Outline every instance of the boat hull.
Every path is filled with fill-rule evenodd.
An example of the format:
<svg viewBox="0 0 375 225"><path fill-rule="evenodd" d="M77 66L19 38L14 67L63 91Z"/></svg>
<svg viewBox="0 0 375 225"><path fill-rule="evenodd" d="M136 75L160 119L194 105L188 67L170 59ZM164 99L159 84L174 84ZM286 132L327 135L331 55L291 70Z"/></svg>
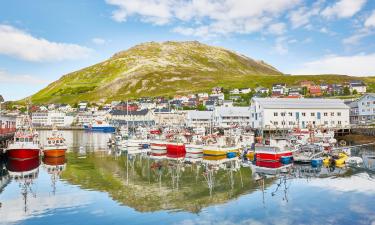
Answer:
<svg viewBox="0 0 375 225"><path fill-rule="evenodd" d="M35 159L39 158L40 150L41 149L8 149L6 152L6 154L9 159L22 161L24 160Z"/></svg>
<svg viewBox="0 0 375 225"><path fill-rule="evenodd" d="M47 165L53 166L62 165L67 162L66 161L65 155L61 157L44 157L43 159L43 163Z"/></svg>
<svg viewBox="0 0 375 225"><path fill-rule="evenodd" d="M110 126L102 126L98 127L96 126L92 126L84 125L84 129L87 131L102 132L106 132L111 133L115 132L115 128Z"/></svg>
<svg viewBox="0 0 375 225"><path fill-rule="evenodd" d="M291 151L286 151L284 152L256 152L256 160L259 161L264 161L277 162L281 161L281 157L291 157L293 156Z"/></svg>
<svg viewBox="0 0 375 225"><path fill-rule="evenodd" d="M65 156L66 150L67 149L51 149L47 150L44 150L43 152L45 157L61 157Z"/></svg>
<svg viewBox="0 0 375 225"><path fill-rule="evenodd" d="M166 147L168 156L169 155L181 155L186 153L185 145L181 144L167 144Z"/></svg>
<svg viewBox="0 0 375 225"><path fill-rule="evenodd" d="M25 172L30 171L38 167L40 163L39 159L37 158L33 158L25 160L20 161L20 160L9 159L6 164L7 169L11 172Z"/></svg>

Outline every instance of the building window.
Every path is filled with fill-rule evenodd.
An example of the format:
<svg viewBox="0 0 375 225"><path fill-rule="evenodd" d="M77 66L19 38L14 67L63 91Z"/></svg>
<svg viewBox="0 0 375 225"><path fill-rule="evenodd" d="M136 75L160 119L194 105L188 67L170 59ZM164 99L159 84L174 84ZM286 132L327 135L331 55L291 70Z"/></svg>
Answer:
<svg viewBox="0 0 375 225"><path fill-rule="evenodd" d="M278 125L278 122L276 121L275 120L274 125Z"/></svg>
<svg viewBox="0 0 375 225"><path fill-rule="evenodd" d="M282 116L284 117L285 116L285 112L282 112L281 115Z"/></svg>
<svg viewBox="0 0 375 225"><path fill-rule="evenodd" d="M334 116L334 112L331 112L331 116Z"/></svg>
<svg viewBox="0 0 375 225"><path fill-rule="evenodd" d="M293 116L293 113L291 112L288 113L289 116Z"/></svg>
<svg viewBox="0 0 375 225"><path fill-rule="evenodd" d="M274 112L274 116L278 116L278 113L276 112Z"/></svg>
<svg viewBox="0 0 375 225"><path fill-rule="evenodd" d="M327 125L328 125L328 121L324 121L324 124Z"/></svg>
<svg viewBox="0 0 375 225"><path fill-rule="evenodd" d="M289 121L289 125L293 125L295 124L291 121Z"/></svg>
<svg viewBox="0 0 375 225"><path fill-rule="evenodd" d="M341 121L336 122L340 125L341 125Z"/></svg>
<svg viewBox="0 0 375 225"><path fill-rule="evenodd" d="M282 121L281 124L284 125L285 125L285 121Z"/></svg>
<svg viewBox="0 0 375 225"><path fill-rule="evenodd" d="M302 116L306 116L306 112L305 114L303 111Z"/></svg>
<svg viewBox="0 0 375 225"><path fill-rule="evenodd" d="M311 116L315 116L315 113L313 112L312 111Z"/></svg>
<svg viewBox="0 0 375 225"><path fill-rule="evenodd" d="M339 112L338 111L337 116L341 116L341 112Z"/></svg>
<svg viewBox="0 0 375 225"><path fill-rule="evenodd" d="M328 113L326 112L325 111L324 116L328 116Z"/></svg>

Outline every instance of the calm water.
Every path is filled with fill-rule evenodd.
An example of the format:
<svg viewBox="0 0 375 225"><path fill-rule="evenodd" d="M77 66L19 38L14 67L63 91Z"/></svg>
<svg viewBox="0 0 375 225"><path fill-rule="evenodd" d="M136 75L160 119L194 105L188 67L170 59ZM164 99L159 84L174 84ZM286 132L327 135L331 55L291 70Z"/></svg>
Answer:
<svg viewBox="0 0 375 225"><path fill-rule="evenodd" d="M0 224L160 224L375 224L375 150L362 150L355 153L365 158L364 168L339 168L331 169L321 168L315 169L308 166L292 166L287 174L262 176L261 180L247 167L238 168L230 167L213 170L207 169L199 165L188 165L169 160L158 161L150 159L145 155L128 155L114 150L110 150L105 146L110 135L106 134L76 132L64 132L70 148L65 160L45 160L24 165L10 162L1 164L0 209ZM20 172L26 169L31 170L26 177L19 178ZM45 137L46 133L42 131L41 138ZM79 146L85 147L79 151Z"/></svg>

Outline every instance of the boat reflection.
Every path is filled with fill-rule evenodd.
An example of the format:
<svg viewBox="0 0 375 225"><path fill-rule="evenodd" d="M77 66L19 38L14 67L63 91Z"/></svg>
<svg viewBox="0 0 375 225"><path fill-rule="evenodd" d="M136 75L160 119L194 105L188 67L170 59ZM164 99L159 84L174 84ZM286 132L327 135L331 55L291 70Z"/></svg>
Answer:
<svg viewBox="0 0 375 225"><path fill-rule="evenodd" d="M51 175L51 179L52 193L54 196L56 193L56 183L59 179L61 174L66 168L66 160L65 156L61 157L44 157L43 160L43 166L47 172L47 173Z"/></svg>
<svg viewBox="0 0 375 225"><path fill-rule="evenodd" d="M6 165L9 175L14 181L18 183L20 188L23 199L24 205L24 212L27 212L28 208L27 201L30 194L35 198L36 194L33 181L38 177L39 171L39 165L40 163L39 158L32 158L34 159L22 160L24 161L8 159Z"/></svg>

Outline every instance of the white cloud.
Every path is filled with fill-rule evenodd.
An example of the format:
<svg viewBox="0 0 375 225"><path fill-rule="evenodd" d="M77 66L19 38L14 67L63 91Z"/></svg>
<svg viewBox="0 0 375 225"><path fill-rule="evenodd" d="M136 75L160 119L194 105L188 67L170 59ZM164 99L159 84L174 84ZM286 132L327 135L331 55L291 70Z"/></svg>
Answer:
<svg viewBox="0 0 375 225"><path fill-rule="evenodd" d="M52 42L42 38L33 37L32 35L26 32L16 28L8 25L4 25L0 24L0 54L6 55L18 58L29 61L41 62L44 61L57 61L69 59L78 59L88 57L92 51L88 48L80 46L75 44Z"/></svg>
<svg viewBox="0 0 375 225"><path fill-rule="evenodd" d="M334 4L325 8L321 13L324 17L329 18L335 18L333 17L342 18L347 18L351 17L361 10L364 5L365 5L366 1L367 0L339 0Z"/></svg>
<svg viewBox="0 0 375 225"><path fill-rule="evenodd" d="M107 43L108 42L104 39L100 38L94 38L91 40L94 44L98 45L102 45Z"/></svg>
<svg viewBox="0 0 375 225"><path fill-rule="evenodd" d="M367 29L362 29L357 31L355 31L357 32L353 35L344 39L343 39L342 43L348 45L354 45L359 43L361 39L362 39L371 35L375 33L374 32Z"/></svg>
<svg viewBox="0 0 375 225"><path fill-rule="evenodd" d="M375 10L373 10L371 15L366 19L365 24L366 27L371 27L375 28Z"/></svg>
<svg viewBox="0 0 375 225"><path fill-rule="evenodd" d="M283 55L284 55L288 53L288 44L289 42L287 38L285 37L279 37L277 38L276 39L274 49L278 54Z"/></svg>
<svg viewBox="0 0 375 225"><path fill-rule="evenodd" d="M288 16L290 21L291 21L293 29L294 28L298 28L304 26L309 26L310 20L313 16L315 16L319 15L323 1L318 1L314 3L311 8L305 6L301 7L296 10L292 11Z"/></svg>
<svg viewBox="0 0 375 225"><path fill-rule="evenodd" d="M338 74L358 76L375 76L375 68L374 64L375 60L375 53L371 54L361 54L350 56L343 56L329 55L317 60L305 63L304 63L302 68L296 70L291 72L293 74Z"/></svg>
<svg viewBox="0 0 375 225"><path fill-rule="evenodd" d="M286 27L285 23L275 23L268 26L268 32L272 34L280 35L284 33L285 33L286 29Z"/></svg>
<svg viewBox="0 0 375 225"><path fill-rule="evenodd" d="M41 79L35 76L26 74L12 74L6 71L2 70L0 70L0 83L15 84L47 84L50 82L49 80Z"/></svg>
<svg viewBox="0 0 375 225"><path fill-rule="evenodd" d="M301 0L256 0L252 1L244 0L223 0L219 1L207 0L192 0L188 1L174 0L140 0L136 1L130 0L105 0L109 4L118 7L112 14L113 19L120 22L125 21L131 16L138 16L142 21L158 25L174 22L180 22L181 24L173 29L173 31L185 35L201 36L210 35L226 35L232 33L250 33L258 31L273 24L277 24L277 20L287 11L295 7L300 4ZM273 25L273 29L280 33L283 28L279 25ZM187 26L183 25L187 22L192 22L197 25Z"/></svg>

